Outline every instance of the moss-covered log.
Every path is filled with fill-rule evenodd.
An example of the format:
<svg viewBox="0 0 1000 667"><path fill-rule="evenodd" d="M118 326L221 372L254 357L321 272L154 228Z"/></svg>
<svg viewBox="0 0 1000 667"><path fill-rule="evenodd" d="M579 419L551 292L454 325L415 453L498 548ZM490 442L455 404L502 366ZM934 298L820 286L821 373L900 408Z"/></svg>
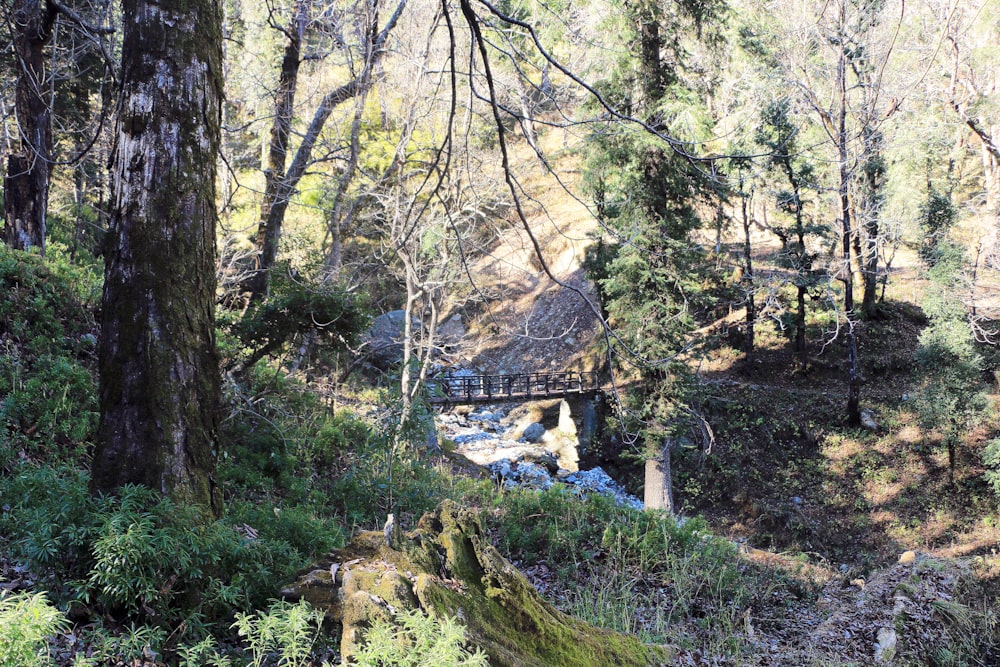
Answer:
<svg viewBox="0 0 1000 667"><path fill-rule="evenodd" d="M457 617L467 628L470 643L486 652L493 667L589 667L667 665L671 653L667 647L644 644L635 637L593 627L566 615L542 599L527 579L488 542L474 513L446 500L437 510L424 516L415 530L389 549L381 532L360 533L345 549L336 551L282 593L287 599L305 599L324 610L342 629L341 650L346 662L363 640L365 628L376 618L386 618L394 611L416 608L432 615Z"/></svg>
<svg viewBox="0 0 1000 667"><path fill-rule="evenodd" d="M122 89L113 162L113 209L107 244L102 316L100 418L98 445L92 468L94 491L113 491L127 482L144 484L182 501L210 505L214 494L211 482L218 428L219 378L214 334L215 266L215 170L220 138L220 102L222 94L221 10L218 0L123 1Z"/></svg>

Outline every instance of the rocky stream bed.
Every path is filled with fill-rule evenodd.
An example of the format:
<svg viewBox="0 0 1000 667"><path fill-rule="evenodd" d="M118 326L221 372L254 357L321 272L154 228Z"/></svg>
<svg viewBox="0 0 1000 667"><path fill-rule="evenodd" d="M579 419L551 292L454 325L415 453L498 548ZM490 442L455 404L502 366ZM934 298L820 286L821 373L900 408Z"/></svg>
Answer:
<svg viewBox="0 0 1000 667"><path fill-rule="evenodd" d="M632 496L600 467L584 470L579 469L581 443L564 401L537 406L511 406L497 405L481 407L474 410L461 407L439 414L436 423L439 438L454 444L456 452L490 471L494 478L506 485L544 489L561 484L579 494L597 493L612 497L617 503L643 509L642 501ZM557 421L553 426L545 426L549 421Z"/></svg>

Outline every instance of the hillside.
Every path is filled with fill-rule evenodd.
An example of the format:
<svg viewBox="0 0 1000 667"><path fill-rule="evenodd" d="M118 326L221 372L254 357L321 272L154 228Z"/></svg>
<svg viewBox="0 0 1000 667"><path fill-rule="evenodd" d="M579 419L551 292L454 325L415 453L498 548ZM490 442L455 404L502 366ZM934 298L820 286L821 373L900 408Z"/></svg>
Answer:
<svg viewBox="0 0 1000 667"><path fill-rule="evenodd" d="M938 644L954 640L948 619L955 596L988 615L982 619L991 634L997 626L988 602L1000 591L996 499L984 481L980 452L989 429L966 433L959 448L956 481L949 481L947 453L935 444L940 435L920 430L912 398L919 381L915 359L919 334L928 322L919 305L925 285L916 255L904 248L894 267L878 317L861 323L858 333L863 379L862 401L871 428L845 429L844 404L847 391L843 347L825 323L810 325L809 367L800 369L787 337L769 319L759 322L754 360L747 364L726 333L741 322L741 310L697 330L702 339L688 359L699 384L705 412L716 438L711 453L680 460L675 490L683 514L704 516L711 530L738 543L748 567L775 568L810 592L798 598L776 591L745 614L737 630L754 650L732 664L703 649L689 651L678 664L806 665L811 664L920 664L931 659L951 664L935 652ZM483 287L496 290L471 328L459 355L468 366L482 372L603 367L601 331L574 293L544 277L522 230L515 227L478 265ZM585 217L553 216L551 210L570 211L575 203L557 184L540 182L532 197L539 205L528 219L554 274L593 295L579 270L586 234L596 231ZM601 463L641 498L641 470L625 460L613 434L606 432L604 448L585 463ZM534 584L552 599L564 599L567 582L552 562L520 561ZM781 268L773 264L775 237L757 230L755 263L761 275L780 281ZM739 243L724 246L720 262L738 263ZM993 664L1000 656L985 652L968 664ZM575 579L575 586L595 585L591 573ZM505 423L515 424L525 411L519 407ZM642 614L638 612L633 627L643 628ZM636 580L638 590L656 584Z"/></svg>

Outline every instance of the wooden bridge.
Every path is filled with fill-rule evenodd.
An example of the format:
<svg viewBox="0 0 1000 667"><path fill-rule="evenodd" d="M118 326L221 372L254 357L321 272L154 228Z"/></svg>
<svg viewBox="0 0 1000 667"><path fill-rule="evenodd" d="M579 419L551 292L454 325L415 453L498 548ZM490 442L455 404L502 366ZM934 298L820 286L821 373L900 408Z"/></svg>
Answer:
<svg viewBox="0 0 1000 667"><path fill-rule="evenodd" d="M600 391L596 372L567 372L514 374L504 375L447 375L428 379L432 404L470 404L531 401L571 397L592 397Z"/></svg>

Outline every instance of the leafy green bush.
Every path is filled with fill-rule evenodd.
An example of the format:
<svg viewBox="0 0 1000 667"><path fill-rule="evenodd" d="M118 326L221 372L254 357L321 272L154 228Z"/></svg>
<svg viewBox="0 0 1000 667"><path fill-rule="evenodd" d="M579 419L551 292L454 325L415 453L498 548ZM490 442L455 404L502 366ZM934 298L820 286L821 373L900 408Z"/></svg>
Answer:
<svg viewBox="0 0 1000 667"><path fill-rule="evenodd" d="M179 667L230 667L231 661L228 656L221 653L215 639L210 636L202 640L186 646L180 646L177 651L179 663Z"/></svg>
<svg viewBox="0 0 1000 667"><path fill-rule="evenodd" d="M334 511L345 517L347 524L355 526L369 526L381 524L389 512L417 517L432 509L447 495L451 481L427 464L422 450L405 442L394 446L390 438L381 434L360 444L345 456L337 475L330 483L328 499Z"/></svg>
<svg viewBox="0 0 1000 667"><path fill-rule="evenodd" d="M70 468L26 467L12 476L0 479L0 496L8 500L10 510L0 514L0 527L12 541L12 555L23 562L35 573L42 576L49 589L64 596L66 583L85 574L92 562L90 551L96 505L87 488L87 480L84 471Z"/></svg>
<svg viewBox="0 0 1000 667"><path fill-rule="evenodd" d="M996 495L1000 497L1000 438L996 438L988 442L982 453L983 462L986 468L984 475L987 482L993 490Z"/></svg>
<svg viewBox="0 0 1000 667"><path fill-rule="evenodd" d="M52 272L40 257L0 246L0 290L5 296L0 302L0 443L0 465L7 465L17 456L26 453L33 458L52 461L70 454L78 456L84 452L81 442L90 438L96 426L96 380L93 361L97 342L92 315L80 303L66 279Z"/></svg>
<svg viewBox="0 0 1000 667"><path fill-rule="evenodd" d="M56 449L51 446L57 444L65 446L90 439L97 426L97 401L93 374L70 357L44 354L35 359L27 369L17 358L5 357L0 360L0 388L6 396L0 409L0 416L10 427L41 445L35 449Z"/></svg>
<svg viewBox="0 0 1000 667"><path fill-rule="evenodd" d="M303 667L308 663L324 617L324 612L314 609L305 599L295 604L282 601L273 602L267 611L256 614L246 614L238 613L232 626L245 641L254 667L263 667L272 655L278 656L277 665L281 667Z"/></svg>
<svg viewBox="0 0 1000 667"><path fill-rule="evenodd" d="M287 272L272 270L271 295L255 305L231 326L231 331L249 352L242 365L245 370L263 357L274 354L295 337L312 333L343 346L356 344L358 336L370 325L370 314L356 294L337 287L309 284L301 280L284 278Z"/></svg>
<svg viewBox="0 0 1000 667"><path fill-rule="evenodd" d="M299 505L317 514L343 516L346 527L382 525L388 512L418 516L436 506L448 490L452 481L427 464L425 451L409 442L426 442L426 435L404 433L400 439L393 438L393 426L398 415L387 409L383 422L373 425L346 410L334 411L290 377L254 368L229 390L233 413L224 426L224 445L218 475L231 495L288 506Z"/></svg>
<svg viewBox="0 0 1000 667"><path fill-rule="evenodd" d="M340 527L322 519L306 507L298 506L279 507L268 503L251 503L243 501L233 501L227 509L226 519L235 525L251 526L259 538L271 544L286 543L291 551L311 557L325 553L345 543L345 535Z"/></svg>
<svg viewBox="0 0 1000 667"><path fill-rule="evenodd" d="M126 664L131 665L146 664L149 655L160 656L168 636L164 628L146 624L138 624L134 622L113 631L99 625L84 629L84 644L90 648L91 659L102 665L115 665Z"/></svg>
<svg viewBox="0 0 1000 667"><path fill-rule="evenodd" d="M313 437L309 439L310 444L307 452L315 466L329 466L335 463L337 457L358 447L370 441L374 434L371 427L348 410L339 410L323 421Z"/></svg>
<svg viewBox="0 0 1000 667"><path fill-rule="evenodd" d="M51 664L46 638L64 629L68 624L63 614L46 600L44 593L7 595L0 591L0 665L7 667L38 667Z"/></svg>
<svg viewBox="0 0 1000 667"><path fill-rule="evenodd" d="M424 614L418 610L400 612L391 620L379 620L373 623L364 636L364 644L354 656L352 663L358 667L421 667L425 666L446 667L487 667L487 656L478 649L472 652L465 648L465 629L458 620L447 616L438 619Z"/></svg>
<svg viewBox="0 0 1000 667"><path fill-rule="evenodd" d="M264 603L280 585L318 553L329 550L343 535L302 510L277 512L265 505L255 515L244 508L222 521L203 523L196 509L179 505L144 487L125 486L117 497L91 498L83 473L35 467L0 481L0 497L15 499L0 520L0 526L12 539L13 555L34 570L59 598L78 600L112 614L170 624L195 617L205 624L227 619L234 610L247 610Z"/></svg>
<svg viewBox="0 0 1000 667"><path fill-rule="evenodd" d="M935 244L935 261L926 272L931 283L921 304L930 321L920 336L920 347L915 354L921 367L922 382L915 394L915 403L922 428L940 431L948 451L950 481L954 481L958 445L964 436L986 420L992 409L981 378L983 359L976 348L975 337L962 301L953 297L964 288L966 278L963 274L965 263L962 249L945 236Z"/></svg>

